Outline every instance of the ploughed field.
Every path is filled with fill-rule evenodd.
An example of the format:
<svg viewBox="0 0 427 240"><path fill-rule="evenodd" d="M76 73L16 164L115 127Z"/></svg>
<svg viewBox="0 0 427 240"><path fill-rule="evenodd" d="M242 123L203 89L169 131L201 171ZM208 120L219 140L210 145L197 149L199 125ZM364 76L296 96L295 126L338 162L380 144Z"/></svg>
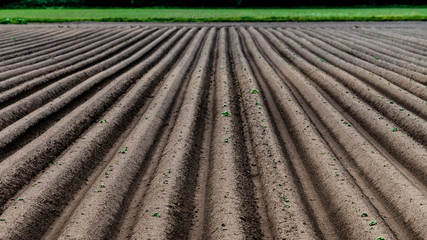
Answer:
<svg viewBox="0 0 427 240"><path fill-rule="evenodd" d="M71 25L0 26L0 239L335 239L427 239L427 30L421 26L401 25L304 24L264 25L257 24L163 25L78 24Z"/></svg>

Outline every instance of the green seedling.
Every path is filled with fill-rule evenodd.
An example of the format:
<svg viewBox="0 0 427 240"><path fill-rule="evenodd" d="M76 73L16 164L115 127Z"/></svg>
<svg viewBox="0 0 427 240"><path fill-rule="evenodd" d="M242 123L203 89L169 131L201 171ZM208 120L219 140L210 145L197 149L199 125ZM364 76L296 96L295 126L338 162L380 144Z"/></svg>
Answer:
<svg viewBox="0 0 427 240"><path fill-rule="evenodd" d="M161 217L159 213L157 212L155 212L151 214L151 216L156 217Z"/></svg>
<svg viewBox="0 0 427 240"><path fill-rule="evenodd" d="M105 175L109 175L109 172L107 171L106 170Z"/></svg>
<svg viewBox="0 0 427 240"><path fill-rule="evenodd" d="M285 205L286 208L290 208L291 206L288 204Z"/></svg>
<svg viewBox="0 0 427 240"><path fill-rule="evenodd" d="M376 240L386 240L386 238L381 236L379 237L377 237Z"/></svg>
<svg viewBox="0 0 427 240"><path fill-rule="evenodd" d="M282 183L277 184L280 186L282 186Z"/></svg>
<svg viewBox="0 0 427 240"><path fill-rule="evenodd" d="M167 169L168 173L170 174L172 172L171 169Z"/></svg>
<svg viewBox="0 0 427 240"><path fill-rule="evenodd" d="M362 212L360 216L363 217L368 217L368 214L366 212Z"/></svg>
<svg viewBox="0 0 427 240"><path fill-rule="evenodd" d="M105 119L101 120L100 119L99 123L107 123L107 120Z"/></svg>
<svg viewBox="0 0 427 240"><path fill-rule="evenodd" d="M128 149L128 147L125 147L126 148L122 150L119 152L123 154L127 153Z"/></svg>
<svg viewBox="0 0 427 240"><path fill-rule="evenodd" d="M16 38L14 37L12 37L11 40L16 40Z"/></svg>
<svg viewBox="0 0 427 240"><path fill-rule="evenodd" d="M6 219L4 218L0 218L0 221L6 221Z"/></svg>
<svg viewBox="0 0 427 240"><path fill-rule="evenodd" d="M393 127L392 130L392 132L397 132L398 130L398 128L397 127Z"/></svg>
<svg viewBox="0 0 427 240"><path fill-rule="evenodd" d="M377 225L377 221L371 221L369 224L369 226L372 226Z"/></svg>
<svg viewBox="0 0 427 240"><path fill-rule="evenodd" d="M340 175L337 173L334 175L337 177Z"/></svg>
<svg viewBox="0 0 427 240"><path fill-rule="evenodd" d="M101 189L102 188L105 188L105 184L100 184Z"/></svg>
<svg viewBox="0 0 427 240"><path fill-rule="evenodd" d="M258 94L259 92L259 90L255 89L254 89L250 92L253 94Z"/></svg>
<svg viewBox="0 0 427 240"><path fill-rule="evenodd" d="M224 143L228 143L229 142L229 138L227 138L229 137L225 138Z"/></svg>
<svg viewBox="0 0 427 240"><path fill-rule="evenodd" d="M225 105L224 103L222 107L227 107L226 103Z"/></svg>
<svg viewBox="0 0 427 240"><path fill-rule="evenodd" d="M391 104L394 104L394 102L392 101L388 102Z"/></svg>
<svg viewBox="0 0 427 240"><path fill-rule="evenodd" d="M25 198L21 197L16 200L20 201L24 201L24 199Z"/></svg>
<svg viewBox="0 0 427 240"><path fill-rule="evenodd" d="M379 57L375 57L376 60L379 60L381 58Z"/></svg>
<svg viewBox="0 0 427 240"><path fill-rule="evenodd" d="M404 111L404 109L403 108L399 108L399 111Z"/></svg>
<svg viewBox="0 0 427 240"><path fill-rule="evenodd" d="M233 115L229 112L227 111L224 112L222 112L222 116L226 116L225 117Z"/></svg>

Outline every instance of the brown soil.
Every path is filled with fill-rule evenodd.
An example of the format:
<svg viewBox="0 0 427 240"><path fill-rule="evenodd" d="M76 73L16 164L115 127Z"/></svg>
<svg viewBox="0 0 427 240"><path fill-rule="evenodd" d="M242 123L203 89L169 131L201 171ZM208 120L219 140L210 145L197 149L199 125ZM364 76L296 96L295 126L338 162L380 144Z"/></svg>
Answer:
<svg viewBox="0 0 427 240"><path fill-rule="evenodd" d="M375 239L381 236L387 239L427 239L427 39L427 32L418 22L402 23L186 23L172 24L150 23L113 23L31 24L23 26L0 26L0 239Z"/></svg>

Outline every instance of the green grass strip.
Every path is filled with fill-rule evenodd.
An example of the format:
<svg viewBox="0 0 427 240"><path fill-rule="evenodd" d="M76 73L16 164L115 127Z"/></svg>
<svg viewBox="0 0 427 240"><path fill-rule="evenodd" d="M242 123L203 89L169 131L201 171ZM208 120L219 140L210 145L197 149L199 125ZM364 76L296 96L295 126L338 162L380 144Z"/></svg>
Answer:
<svg viewBox="0 0 427 240"><path fill-rule="evenodd" d="M277 8L271 9L196 9L174 8L137 8L87 9L0 9L0 23L13 23L38 22L42 23L65 22L81 21L104 22L267 22L312 21L414 21L427 20L427 6L422 7L391 7L369 8L303 8L281 9Z"/></svg>

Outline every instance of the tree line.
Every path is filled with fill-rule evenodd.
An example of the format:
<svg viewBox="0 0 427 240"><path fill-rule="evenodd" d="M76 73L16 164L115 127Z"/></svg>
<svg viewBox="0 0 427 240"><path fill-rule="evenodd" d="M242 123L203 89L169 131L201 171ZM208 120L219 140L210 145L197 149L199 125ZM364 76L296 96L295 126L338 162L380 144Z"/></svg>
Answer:
<svg viewBox="0 0 427 240"><path fill-rule="evenodd" d="M427 4L427 0L348 0L344 1L330 0L308 0L288 1L266 0L259 1L237 0L206 0L202 1L198 0L0 0L0 6L4 7L19 8L32 8L55 7L150 7L154 6L175 7L292 7L315 6L371 6L394 5L418 5Z"/></svg>

